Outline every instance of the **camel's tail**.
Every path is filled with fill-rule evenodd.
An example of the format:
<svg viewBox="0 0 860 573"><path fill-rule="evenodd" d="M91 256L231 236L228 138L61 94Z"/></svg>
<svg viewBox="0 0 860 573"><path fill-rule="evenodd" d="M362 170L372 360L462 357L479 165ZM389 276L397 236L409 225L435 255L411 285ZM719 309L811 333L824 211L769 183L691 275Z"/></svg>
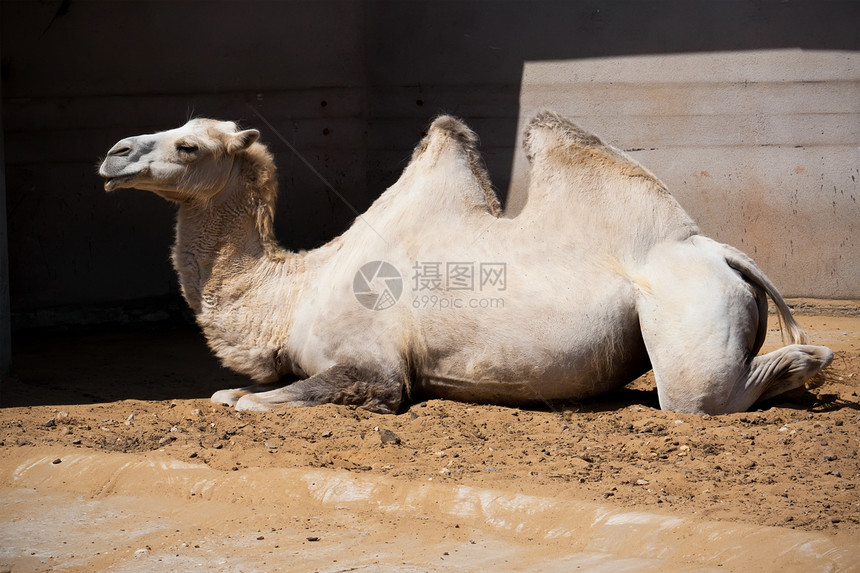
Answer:
<svg viewBox="0 0 860 573"><path fill-rule="evenodd" d="M764 290L777 306L777 315L781 324L788 333L792 344L807 344L807 335L795 320L787 304L775 286L748 255L733 247L722 244L721 246L728 265L743 275L746 280Z"/></svg>

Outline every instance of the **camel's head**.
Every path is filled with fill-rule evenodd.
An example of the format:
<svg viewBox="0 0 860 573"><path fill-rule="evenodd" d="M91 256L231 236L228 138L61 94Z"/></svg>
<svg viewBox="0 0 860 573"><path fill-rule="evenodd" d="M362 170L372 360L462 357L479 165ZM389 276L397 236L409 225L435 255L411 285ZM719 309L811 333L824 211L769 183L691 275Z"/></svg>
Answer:
<svg viewBox="0 0 860 573"><path fill-rule="evenodd" d="M127 138L120 141L111 148L99 169L99 173L105 180L104 187L108 191L120 188L135 188L154 192L169 200L183 202L198 200L207 201L219 193L234 174L236 156L253 144L260 135L255 129L239 130L235 123L205 119L193 119L181 127L172 130Z"/></svg>

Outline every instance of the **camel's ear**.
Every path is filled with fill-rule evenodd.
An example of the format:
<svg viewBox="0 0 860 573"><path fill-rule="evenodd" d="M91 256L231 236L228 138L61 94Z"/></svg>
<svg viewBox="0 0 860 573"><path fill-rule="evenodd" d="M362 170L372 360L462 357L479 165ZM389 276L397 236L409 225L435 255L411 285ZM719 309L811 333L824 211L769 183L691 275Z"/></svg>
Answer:
<svg viewBox="0 0 860 573"><path fill-rule="evenodd" d="M240 131L230 136L227 146L227 152L231 155L237 153L246 149L258 139L260 135L259 131L255 129L250 129L246 130Z"/></svg>

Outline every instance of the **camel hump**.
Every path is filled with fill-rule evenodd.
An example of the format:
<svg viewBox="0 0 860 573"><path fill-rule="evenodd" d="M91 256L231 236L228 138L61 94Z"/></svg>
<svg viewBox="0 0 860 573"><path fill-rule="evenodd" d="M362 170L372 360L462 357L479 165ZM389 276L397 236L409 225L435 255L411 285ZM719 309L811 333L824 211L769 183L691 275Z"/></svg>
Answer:
<svg viewBox="0 0 860 573"><path fill-rule="evenodd" d="M659 188L665 191L665 186L658 178L627 154L604 141L594 134L583 129L564 117L552 111L541 111L530 121L524 132L523 147L529 161L532 165L551 156L564 157L564 165L581 170L604 174L614 173L626 177L640 177L654 183Z"/></svg>
<svg viewBox="0 0 860 573"><path fill-rule="evenodd" d="M416 161L432 146L434 141L445 140L455 143L465 158L471 172L481 189L484 206L495 216L501 216L501 208L496 194L492 187L491 181L482 156L479 150L479 137L461 119L448 115L441 115L434 120L429 127L426 135L416 147L412 156L412 162ZM443 149L445 144L435 149Z"/></svg>
<svg viewBox="0 0 860 573"><path fill-rule="evenodd" d="M428 131L429 136L435 129L460 142L463 146L477 151L479 143L479 139L475 132L470 129L463 121L455 117L448 115L441 115L434 119Z"/></svg>
<svg viewBox="0 0 860 573"><path fill-rule="evenodd" d="M541 152L548 145L558 145L568 148L579 148L597 150L606 150L607 146L599 137L585 130L557 113L546 110L535 115L527 126L524 135L523 147L529 160L532 161L536 153ZM551 136L549 141L540 135Z"/></svg>
<svg viewBox="0 0 860 573"><path fill-rule="evenodd" d="M471 130L461 119L448 115L440 115L430 125L425 136L416 147L413 153L413 161L422 155L428 148L433 140L439 137L457 142L469 159L470 164L483 164L478 148L480 141L476 133ZM479 159L476 163L475 158Z"/></svg>

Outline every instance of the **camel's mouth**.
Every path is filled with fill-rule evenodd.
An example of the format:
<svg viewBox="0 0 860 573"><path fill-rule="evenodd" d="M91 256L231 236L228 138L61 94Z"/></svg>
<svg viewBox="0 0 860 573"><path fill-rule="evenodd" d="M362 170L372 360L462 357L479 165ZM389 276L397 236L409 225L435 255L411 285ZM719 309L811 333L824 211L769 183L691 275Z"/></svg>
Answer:
<svg viewBox="0 0 860 573"><path fill-rule="evenodd" d="M109 192L121 188L130 188L129 182L133 179L133 175L123 175L125 176L108 177L104 177L104 189Z"/></svg>

